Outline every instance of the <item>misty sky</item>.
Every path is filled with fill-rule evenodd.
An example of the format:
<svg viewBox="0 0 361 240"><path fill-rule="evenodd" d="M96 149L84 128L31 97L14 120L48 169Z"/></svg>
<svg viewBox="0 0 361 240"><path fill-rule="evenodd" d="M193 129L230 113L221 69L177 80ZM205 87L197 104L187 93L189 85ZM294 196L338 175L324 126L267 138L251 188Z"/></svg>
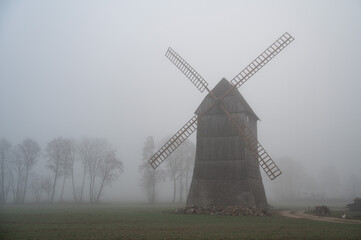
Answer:
<svg viewBox="0 0 361 240"><path fill-rule="evenodd" d="M242 94L261 120L258 125L258 139L274 159L287 156L302 164L306 169L319 168L323 165L333 166L340 175L359 174L361 170L361 1L164 1L48 1L44 0L22 1L2 0L0 4L0 135L15 144L28 137L35 139L43 147L55 137L105 137L116 147L126 169L121 179L126 186L136 186L143 142L146 136L151 135L158 140L176 132L190 118L206 94L201 94L189 81L164 55L169 45L191 64L209 83L212 89L223 76L230 80L273 42L285 32L289 32L295 40L239 89Z"/></svg>

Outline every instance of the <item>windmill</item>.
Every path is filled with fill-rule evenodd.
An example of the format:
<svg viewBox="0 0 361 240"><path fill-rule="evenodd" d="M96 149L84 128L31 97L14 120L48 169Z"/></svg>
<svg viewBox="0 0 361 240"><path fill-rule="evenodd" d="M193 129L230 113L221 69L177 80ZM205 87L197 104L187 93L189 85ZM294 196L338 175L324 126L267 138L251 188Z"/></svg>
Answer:
<svg viewBox="0 0 361 240"><path fill-rule="evenodd" d="M192 180L186 205L209 206L216 206L239 205L247 207L267 208L267 202L259 168L259 164L271 180L281 175L281 171L257 139L257 122L258 118L238 90L243 84L282 50L295 39L290 34L285 33L229 82L224 77L211 91L208 87L208 83L179 55L170 47L164 55L202 92L207 89L208 94L196 111L194 116L171 138L148 160L154 170L197 129L196 156Z"/></svg>

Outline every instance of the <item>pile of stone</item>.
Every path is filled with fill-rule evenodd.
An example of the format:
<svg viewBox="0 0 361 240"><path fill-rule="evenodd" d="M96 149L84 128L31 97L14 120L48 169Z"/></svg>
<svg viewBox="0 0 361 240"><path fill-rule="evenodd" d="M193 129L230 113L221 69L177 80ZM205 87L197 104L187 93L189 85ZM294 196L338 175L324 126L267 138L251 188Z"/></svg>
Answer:
<svg viewBox="0 0 361 240"><path fill-rule="evenodd" d="M189 206L185 206L187 207L180 208L176 210L177 215L178 214L199 214L218 215L239 216L263 216L267 215L267 211L265 210L252 207L253 208L247 208L240 206L236 206L216 207L217 206L211 207L205 207Z"/></svg>

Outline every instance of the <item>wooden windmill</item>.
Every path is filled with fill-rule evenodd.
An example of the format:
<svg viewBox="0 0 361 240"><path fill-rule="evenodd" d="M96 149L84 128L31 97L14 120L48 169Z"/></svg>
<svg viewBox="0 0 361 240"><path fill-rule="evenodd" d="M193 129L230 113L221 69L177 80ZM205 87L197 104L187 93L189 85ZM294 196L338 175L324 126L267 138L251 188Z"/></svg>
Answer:
<svg viewBox="0 0 361 240"><path fill-rule="evenodd" d="M257 140L257 122L258 118L237 89L290 43L295 39L286 32L229 82L224 77L211 91L208 87L208 83L180 56L170 47L165 55L168 59L178 67L181 71L201 92L207 90L208 94L196 111L194 116L148 160L154 170L197 129L196 156L193 177L188 196L187 205L210 206L240 205L247 207L267 208L267 202L259 168L259 164L270 179L274 179L282 173L263 147Z"/></svg>

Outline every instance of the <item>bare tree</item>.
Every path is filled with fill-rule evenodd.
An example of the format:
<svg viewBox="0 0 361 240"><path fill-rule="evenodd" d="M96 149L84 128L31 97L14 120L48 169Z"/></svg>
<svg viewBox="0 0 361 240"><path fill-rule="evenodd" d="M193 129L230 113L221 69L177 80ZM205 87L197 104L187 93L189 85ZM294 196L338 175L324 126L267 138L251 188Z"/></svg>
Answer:
<svg viewBox="0 0 361 240"><path fill-rule="evenodd" d="M183 194L188 191L188 180L190 168L190 165L192 165L192 161L194 162L195 155L194 154L195 146L190 140L186 140L168 157L166 164L168 171L168 176L172 179L173 183L173 204L176 200L177 184L177 180L179 183L179 202L183 202ZM186 189L184 189L184 178L185 180Z"/></svg>
<svg viewBox="0 0 361 240"><path fill-rule="evenodd" d="M11 145L5 138L1 138L0 141L0 175L1 173L0 182L1 180L0 186L1 190L0 195L0 203L5 203L6 201L10 185L10 181L9 180L11 176L7 171L10 169L9 166L10 157Z"/></svg>
<svg viewBox="0 0 361 240"><path fill-rule="evenodd" d="M117 158L116 153L114 149L107 149L103 157L99 162L98 166L98 170L100 181L100 188L97 195L96 201L99 202L100 197L104 186L107 184L111 184L114 179L118 178L119 174L123 171L123 165L121 161Z"/></svg>
<svg viewBox="0 0 361 240"><path fill-rule="evenodd" d="M154 140L152 136L148 136L145 141L142 153L142 161L139 167L139 171L141 174L140 184L146 192L148 197L148 200L151 204L155 202L155 186L157 182L164 178L164 174L159 168L155 169L153 169L151 165L148 162L148 161L154 153L155 147L155 145Z"/></svg>
<svg viewBox="0 0 361 240"><path fill-rule="evenodd" d="M78 152L77 145L75 141L71 139L67 139L67 140L69 147L69 160L71 176L72 185L72 189L74 202L77 202L78 200L77 192L76 190L74 176L74 166L77 159L76 157Z"/></svg>
<svg viewBox="0 0 361 240"><path fill-rule="evenodd" d="M22 153L19 146L16 147L11 150L11 172L10 170L11 178L11 187L13 194L13 199L15 203L21 203L23 198L22 196L23 190L25 184L24 179L25 181L25 174L26 164L22 155Z"/></svg>
<svg viewBox="0 0 361 240"><path fill-rule="evenodd" d="M182 160L179 155L180 155L179 147L178 149L173 152L168 158L166 162L166 166L168 171L168 174L171 179L173 182L173 198L172 202L175 203L176 198L176 194L177 180L180 174L181 170L181 160Z"/></svg>
<svg viewBox="0 0 361 240"><path fill-rule="evenodd" d="M32 191L34 198L34 200L38 203L40 202L42 193L42 189L41 182L39 176L33 173L30 176L30 188Z"/></svg>
<svg viewBox="0 0 361 240"><path fill-rule="evenodd" d="M284 156L276 160L282 166L283 172L282 177L277 180L276 184L271 184L270 187L272 190L268 195L274 198L278 201L293 201L297 199L309 197L316 198L322 198L323 190L318 188L320 181L316 181L313 176L309 174L308 170L303 166L301 161L294 160L292 157ZM265 184L269 184L271 181L265 181Z"/></svg>
<svg viewBox="0 0 361 240"><path fill-rule="evenodd" d="M41 178L40 183L42 191L44 191L46 193L47 197L47 201L50 202L52 191L52 180L50 176L46 176L48 177Z"/></svg>
<svg viewBox="0 0 361 240"><path fill-rule="evenodd" d="M149 203L152 203L153 198L154 200L153 191L153 186L154 186L152 181L153 175L153 171L151 170L145 170L144 166L139 166L139 170L141 173L141 177L139 183L144 190L145 192Z"/></svg>
<svg viewBox="0 0 361 240"><path fill-rule="evenodd" d="M187 198L189 183L192 177L193 167L194 167L195 155L195 150L196 148L194 143L189 140L187 140L183 142L183 143L180 147L180 154L179 152L180 158L180 187L179 202L183 202L183 195L184 191L186 194L185 198ZM184 178L185 180L185 191L184 190L183 183L184 185Z"/></svg>
<svg viewBox="0 0 361 240"><path fill-rule="evenodd" d="M64 164L66 156L66 144L64 139L62 138L55 138L55 139L48 143L46 149L46 154L48 158L48 163L47 167L53 171L54 175L52 191L50 202L53 202L54 198L57 180L62 173L63 164Z"/></svg>
<svg viewBox="0 0 361 240"><path fill-rule="evenodd" d="M108 145L105 139L93 139L92 138L91 143L90 153L88 153L89 158L87 159L89 176L90 181L89 186L89 196L90 202L96 202L96 178L98 174L98 168L100 164L100 162L104 156L105 152L107 151Z"/></svg>
<svg viewBox="0 0 361 240"><path fill-rule="evenodd" d="M25 176L23 193L22 198L22 202L26 201L25 200L26 190L27 189L28 177L31 169L35 164L38 157L40 153L40 147L38 143L33 140L28 138L28 139L23 140L23 141L19 146L21 152L23 156L23 159L25 163Z"/></svg>
<svg viewBox="0 0 361 240"><path fill-rule="evenodd" d="M71 140L67 139L64 139L63 146L63 156L61 160L61 172L63 176L62 188L60 197L60 201L62 201L65 185L65 181L67 177L69 177L72 172L73 165L74 159L74 155L73 148Z"/></svg>
<svg viewBox="0 0 361 240"><path fill-rule="evenodd" d="M105 185L109 184L118 177L123 168L121 161L116 157L116 152L109 143L106 139L101 139L97 138L95 139L83 139L78 148L80 157L83 167L83 180L81 194L80 199L82 199L84 189L85 175L88 174L89 180L89 202L98 202L100 198Z"/></svg>
<svg viewBox="0 0 361 240"><path fill-rule="evenodd" d="M82 166L83 171L82 178L82 183L80 191L80 196L79 201L83 201L84 189L85 184L85 180L87 173L89 159L91 158L91 148L92 148L91 144L91 140L87 138L84 138L79 144L77 149L79 154Z"/></svg>
<svg viewBox="0 0 361 240"><path fill-rule="evenodd" d="M146 190L149 202L152 203L154 202L155 182L155 169L152 168L148 162L150 158L154 153L155 147L154 140L152 136L148 136L145 141L142 153L142 162L140 166L139 165L139 170L141 174L141 183L142 187Z"/></svg>

